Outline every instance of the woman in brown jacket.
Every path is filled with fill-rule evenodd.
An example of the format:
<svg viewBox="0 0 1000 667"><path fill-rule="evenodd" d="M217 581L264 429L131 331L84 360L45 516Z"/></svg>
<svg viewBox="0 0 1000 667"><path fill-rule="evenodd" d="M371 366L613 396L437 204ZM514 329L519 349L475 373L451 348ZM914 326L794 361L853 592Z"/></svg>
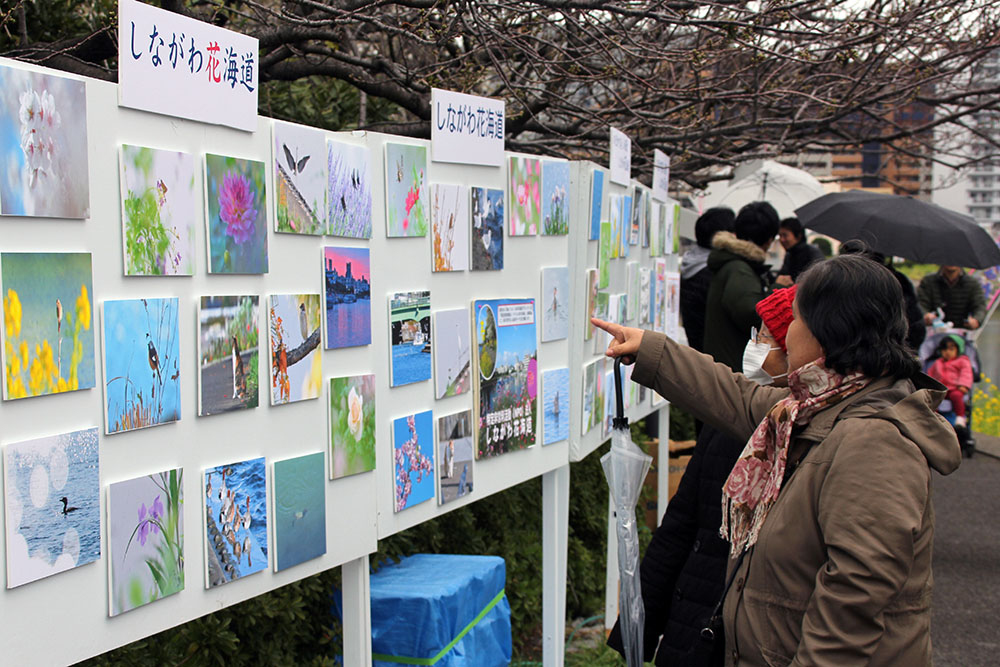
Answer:
<svg viewBox="0 0 1000 667"><path fill-rule="evenodd" d="M922 374L904 342L906 330L899 285L886 268L859 256L843 256L811 266L801 277L793 308L795 316L786 336L789 389L761 386L660 334L594 321L615 337L606 354L636 358L633 380L649 386L701 419L749 440L723 489L723 535L731 544L733 579L723 609L728 660L735 665L931 665L930 618L933 511L930 499L930 468L947 475L958 467L962 457L952 429L933 409L943 396L945 388Z"/></svg>

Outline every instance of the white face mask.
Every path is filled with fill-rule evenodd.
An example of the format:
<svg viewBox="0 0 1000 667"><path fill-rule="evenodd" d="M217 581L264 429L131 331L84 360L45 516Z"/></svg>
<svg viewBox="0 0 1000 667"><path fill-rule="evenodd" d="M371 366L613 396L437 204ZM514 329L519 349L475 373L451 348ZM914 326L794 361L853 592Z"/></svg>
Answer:
<svg viewBox="0 0 1000 667"><path fill-rule="evenodd" d="M776 376L769 375L762 367L770 351L782 349L778 347L772 347L765 343L757 343L757 329L752 327L750 339L744 351L743 360L743 373L749 379L765 386L773 384L776 378L785 377L787 373Z"/></svg>

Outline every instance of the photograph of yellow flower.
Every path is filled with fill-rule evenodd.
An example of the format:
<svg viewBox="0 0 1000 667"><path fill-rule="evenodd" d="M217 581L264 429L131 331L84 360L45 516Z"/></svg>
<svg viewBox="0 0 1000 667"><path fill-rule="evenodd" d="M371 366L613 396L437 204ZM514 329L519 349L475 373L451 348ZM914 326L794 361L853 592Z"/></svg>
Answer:
<svg viewBox="0 0 1000 667"><path fill-rule="evenodd" d="M0 253L0 271L4 308L4 398L8 400L91 388L95 386L94 334L92 328L92 262L90 253Z"/></svg>
<svg viewBox="0 0 1000 667"><path fill-rule="evenodd" d="M330 378L330 438L331 448L330 465L330 478L335 479L363 472L374 470L376 461L375 452L375 375L365 375Z"/></svg>

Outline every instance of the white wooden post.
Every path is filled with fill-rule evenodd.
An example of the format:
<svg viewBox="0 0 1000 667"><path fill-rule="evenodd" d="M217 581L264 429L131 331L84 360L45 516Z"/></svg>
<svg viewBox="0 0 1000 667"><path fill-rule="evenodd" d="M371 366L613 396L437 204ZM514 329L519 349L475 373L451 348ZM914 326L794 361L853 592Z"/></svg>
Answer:
<svg viewBox="0 0 1000 667"><path fill-rule="evenodd" d="M370 578L369 555L343 563L342 570L343 602L343 640L344 664L348 667L369 667L372 663Z"/></svg>
<svg viewBox="0 0 1000 667"><path fill-rule="evenodd" d="M543 491L543 664L547 667L562 667L564 663L566 615L566 591L570 468L567 464L543 475L542 485Z"/></svg>

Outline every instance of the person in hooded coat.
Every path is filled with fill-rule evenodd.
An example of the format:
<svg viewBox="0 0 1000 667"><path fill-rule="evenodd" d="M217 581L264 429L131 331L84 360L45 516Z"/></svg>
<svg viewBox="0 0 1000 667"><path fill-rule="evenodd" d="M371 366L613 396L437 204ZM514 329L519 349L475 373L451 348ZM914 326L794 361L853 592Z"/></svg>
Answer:
<svg viewBox="0 0 1000 667"><path fill-rule="evenodd" d="M944 396L944 386L923 374L905 344L906 327L899 284L887 268L861 256L845 255L813 265L800 278L787 334L788 388L762 386L659 333L591 320L614 337L606 354L636 361L631 378L735 436L750 439L723 487L722 531L731 545L729 573L722 614L728 664L741 666L865 664L874 667L932 664L930 633L934 515L931 493L931 470L948 475L961 463L959 444L949 424L934 408Z"/></svg>
<svg viewBox="0 0 1000 667"><path fill-rule="evenodd" d="M707 297L713 274L708 267L708 258L712 249L711 242L716 233L720 231L732 231L736 213L725 206L707 209L697 220L695 224L696 245L689 247L681 258L680 269L680 315L689 345L699 351L704 351L703 339L704 335Z"/></svg>

